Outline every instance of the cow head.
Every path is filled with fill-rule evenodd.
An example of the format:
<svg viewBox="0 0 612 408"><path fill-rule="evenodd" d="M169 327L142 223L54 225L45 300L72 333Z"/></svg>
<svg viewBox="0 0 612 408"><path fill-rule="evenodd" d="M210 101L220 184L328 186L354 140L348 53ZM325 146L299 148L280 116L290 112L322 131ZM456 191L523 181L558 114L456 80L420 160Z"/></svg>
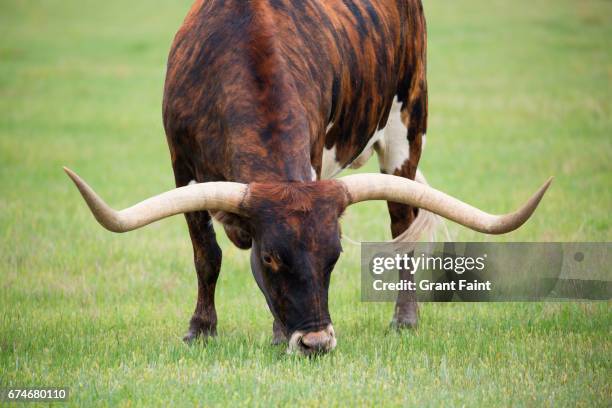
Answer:
<svg viewBox="0 0 612 408"><path fill-rule="evenodd" d="M395 176L380 174L363 174L347 176L337 180L310 182L244 184L231 182L213 182L189 185L153 197L122 211L114 211L82 180L74 173L66 169L98 221L106 228L115 232L130 231L171 215L196 211L211 210L238 215L252 243L251 262L253 273L275 317L284 327L285 334L290 338L289 350L298 350L305 354L329 351L335 347L336 341L328 308L328 291L331 272L341 252L339 218L347 205L369 200L386 200L425 209L480 232L499 234L511 231L519 227L531 216L551 182L547 181L518 211L504 215L490 215L426 185Z"/></svg>
<svg viewBox="0 0 612 408"><path fill-rule="evenodd" d="M348 203L347 191L337 182L326 181L322 182L299 183L251 184L244 204L249 210L248 223L252 240L251 264L253 273L275 317L282 325L289 342L289 350L298 350L305 354L329 351L335 347L336 341L328 308L328 295L331 273L341 253L339 218Z"/></svg>

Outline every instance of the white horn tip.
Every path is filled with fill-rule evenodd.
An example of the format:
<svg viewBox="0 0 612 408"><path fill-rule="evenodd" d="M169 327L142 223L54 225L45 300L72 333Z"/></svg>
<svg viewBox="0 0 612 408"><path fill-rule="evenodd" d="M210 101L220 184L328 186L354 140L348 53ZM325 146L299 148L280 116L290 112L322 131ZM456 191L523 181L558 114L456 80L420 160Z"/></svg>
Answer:
<svg viewBox="0 0 612 408"><path fill-rule="evenodd" d="M538 196L538 202L540 198L541 199L551 185L554 178L553 176L552 176L548 178L548 179L540 188L536 194L537 198Z"/></svg>
<svg viewBox="0 0 612 408"><path fill-rule="evenodd" d="M89 203L91 199L90 195L91 196L96 194L91 191L91 189L84 180L73 171L67 167L63 166L64 171L73 182L81 193L84 199Z"/></svg>
<svg viewBox="0 0 612 408"><path fill-rule="evenodd" d="M484 231L493 234L501 234L513 231L523 225L531 216L535 211L552 182L554 178L551 176L533 195L522 208L513 214L509 214L506 216L501 216L502 223L489 231Z"/></svg>
<svg viewBox="0 0 612 408"><path fill-rule="evenodd" d="M80 181L80 177L73 171L72 170L65 166L63 166L63 169L66 174L76 183L79 181Z"/></svg>

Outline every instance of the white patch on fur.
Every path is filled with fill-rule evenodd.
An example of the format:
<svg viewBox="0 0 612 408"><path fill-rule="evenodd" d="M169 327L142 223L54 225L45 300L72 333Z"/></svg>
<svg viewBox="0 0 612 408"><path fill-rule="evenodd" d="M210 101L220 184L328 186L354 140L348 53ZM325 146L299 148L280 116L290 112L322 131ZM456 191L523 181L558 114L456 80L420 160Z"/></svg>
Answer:
<svg viewBox="0 0 612 408"><path fill-rule="evenodd" d="M397 170L401 168L405 161L409 159L410 155L410 148L408 140L407 129L401 119L401 104L396 98L393 103L387 123L384 129L384 137L380 138L378 145L379 159L381 170L388 174L392 174Z"/></svg>
<svg viewBox="0 0 612 408"><path fill-rule="evenodd" d="M368 141L365 147L353 162L343 166L337 161L336 154L336 145L329 149L324 148L323 153L321 179L329 179L336 176L347 167L354 169L358 169L367 163L373 152L373 147L384 135L384 129L376 132L374 134ZM334 124L329 124L326 131L327 133Z"/></svg>
<svg viewBox="0 0 612 408"><path fill-rule="evenodd" d="M329 179L334 177L341 172L343 168L338 162L336 158L336 147L335 145L330 149L324 148L323 152L322 161L321 179Z"/></svg>
<svg viewBox="0 0 612 408"><path fill-rule="evenodd" d="M193 180L189 181L188 185L190 185L197 184L196 180Z"/></svg>
<svg viewBox="0 0 612 408"><path fill-rule="evenodd" d="M321 174L320 179L327 179L332 178L343 170L336 158L336 147L335 145L330 148L332 149L323 148ZM334 125L331 121L326 128L326 136Z"/></svg>
<svg viewBox="0 0 612 408"><path fill-rule="evenodd" d="M311 165L311 179L312 181L316 181L317 179L317 174L314 168Z"/></svg>

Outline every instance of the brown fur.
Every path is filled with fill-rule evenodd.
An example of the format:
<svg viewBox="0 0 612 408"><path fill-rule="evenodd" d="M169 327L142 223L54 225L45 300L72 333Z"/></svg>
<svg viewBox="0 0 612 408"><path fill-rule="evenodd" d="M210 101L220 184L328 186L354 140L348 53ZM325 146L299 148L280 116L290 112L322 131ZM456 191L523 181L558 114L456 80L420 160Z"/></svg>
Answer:
<svg viewBox="0 0 612 408"><path fill-rule="evenodd" d="M320 174L323 147L336 145L338 159L343 166L350 164L359 154L375 131L385 126L393 99L396 95L403 106L412 139L419 137L426 129L425 27L420 0L324 0L215 0L196 2L176 36L169 58L164 101L164 120L173 161L185 162L191 177L197 181L224 180L247 182L260 181L309 181L311 176L310 165ZM331 122L333 127L326 134L326 128Z"/></svg>

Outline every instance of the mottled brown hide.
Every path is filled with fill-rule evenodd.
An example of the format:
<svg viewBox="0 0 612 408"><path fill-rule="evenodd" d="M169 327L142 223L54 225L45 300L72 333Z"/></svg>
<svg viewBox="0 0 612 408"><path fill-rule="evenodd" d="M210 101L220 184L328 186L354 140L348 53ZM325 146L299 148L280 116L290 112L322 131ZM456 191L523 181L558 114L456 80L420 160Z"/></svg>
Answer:
<svg viewBox="0 0 612 408"><path fill-rule="evenodd" d="M425 26L420 0L252 0L196 1L176 37L169 57L164 102L164 122L173 159L187 162L198 182L207 179L241 181L305 181L311 179L310 165L320 172L323 146L336 146L337 158L342 167L349 165L361 152L374 132L385 126L393 99L397 97L407 115L426 117ZM424 132L427 121L415 122L412 136Z"/></svg>

